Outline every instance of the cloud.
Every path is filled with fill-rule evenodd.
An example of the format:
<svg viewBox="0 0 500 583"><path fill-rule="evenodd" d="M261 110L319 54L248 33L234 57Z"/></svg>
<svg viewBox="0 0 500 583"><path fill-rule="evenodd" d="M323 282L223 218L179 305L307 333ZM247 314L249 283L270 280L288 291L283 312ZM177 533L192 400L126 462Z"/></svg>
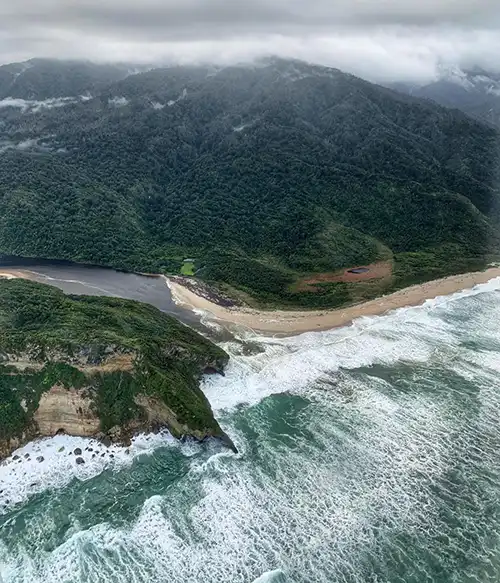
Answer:
<svg viewBox="0 0 500 583"><path fill-rule="evenodd" d="M118 107L122 107L128 105L129 102L128 99L122 96L117 96L119 97L114 97L110 99L108 99L108 104L114 106Z"/></svg>
<svg viewBox="0 0 500 583"><path fill-rule="evenodd" d="M17 98L7 98L0 100L0 109L7 108L13 108L20 109L23 113L28 112L38 112L44 109L50 109L63 106L81 101L86 101L91 98L88 96L81 96L79 97L66 97L52 98L42 101L32 100L28 100Z"/></svg>
<svg viewBox="0 0 500 583"><path fill-rule="evenodd" d="M254 0L247 2L236 0L85 0L17 0L0 3L0 61L8 62L37 56L148 63L210 61L226 63L272 54L295 57L338 67L374 80L433 78L438 63L445 61L493 65L500 46L500 2L496 0L307 0Z"/></svg>
<svg viewBox="0 0 500 583"><path fill-rule="evenodd" d="M16 142L6 139L0 140L0 154L1 154L9 150L32 151L37 150L45 152L51 150L45 145L39 144L40 138L31 138Z"/></svg>
<svg viewBox="0 0 500 583"><path fill-rule="evenodd" d="M6 27L32 25L38 27L42 22L55 28L100 31L113 35L122 36L124 32L143 39L165 40L165 35L186 39L218 37L246 33L271 33L286 34L313 29L322 30L340 25L355 26L413 25L428 26L447 24L489 28L500 25L500 12L497 0L307 0L254 0L250 2L230 0L116 0L36 0L16 0L16 3L4 3L0 10L0 17Z"/></svg>

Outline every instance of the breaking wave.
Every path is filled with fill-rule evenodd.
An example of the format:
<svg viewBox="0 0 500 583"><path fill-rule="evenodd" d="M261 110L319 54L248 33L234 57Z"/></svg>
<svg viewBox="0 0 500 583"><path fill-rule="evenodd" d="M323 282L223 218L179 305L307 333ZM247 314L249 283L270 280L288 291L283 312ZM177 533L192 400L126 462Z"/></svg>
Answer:
<svg viewBox="0 0 500 583"><path fill-rule="evenodd" d="M114 459L101 462L90 456L89 464L77 467L68 451L82 442L49 440L28 446L31 457L0 468L0 491L8 488L13 503L0 518L0 573L5 583L109 583L255 583L468 582L500 579L500 453L500 329L500 279L466 292L426 302L423 306L398 310L386 316L359 319L352 327L284 339L251 338L261 349L243 356L240 343L224 345L234 355L225 378L208 377L204 388L223 425L240 448L238 456L213 445L209 447L177 445L167 436L139 444L134 452L117 451ZM31 486L28 480L39 481L40 487Z"/></svg>

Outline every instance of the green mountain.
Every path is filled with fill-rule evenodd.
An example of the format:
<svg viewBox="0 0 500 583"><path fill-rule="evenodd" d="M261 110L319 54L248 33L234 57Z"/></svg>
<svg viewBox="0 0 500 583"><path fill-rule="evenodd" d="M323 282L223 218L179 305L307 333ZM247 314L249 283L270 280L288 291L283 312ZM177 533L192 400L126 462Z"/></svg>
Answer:
<svg viewBox="0 0 500 583"><path fill-rule="evenodd" d="M425 84L398 83L393 84L393 88L411 95L432 100L446 107L456 108L479 120L495 126L500 127L500 74L477 67L462 70L458 67L440 69L438 80Z"/></svg>
<svg viewBox="0 0 500 583"><path fill-rule="evenodd" d="M33 438L63 433L125 443L136 433L167 428L177 437L188 435L201 439L212 436L220 438L234 448L214 418L208 401L198 385L202 372L222 372L229 358L222 350L192 330L151 306L128 300L85 296L67 296L55 288L28 281L0 279L0 459Z"/></svg>
<svg viewBox="0 0 500 583"><path fill-rule="evenodd" d="M70 259L130 269L179 273L185 257L194 257L196 275L265 304L333 306L371 296L402 285L480 266L499 252L498 132L460 113L367 82L336 70L295 61L272 59L252 66L216 67L174 67L130 75L95 92L92 99L26 111L13 107L0 108L0 253ZM337 270L384 260L387 270L383 279L356 283L337 280Z"/></svg>
<svg viewBox="0 0 500 583"><path fill-rule="evenodd" d="M64 97L76 97L81 95L98 91L108 86L111 82L121 80L127 76L131 68L125 65L101 65L88 62L70 61L62 61L46 59L32 59L22 63L16 63L0 66L0 100L9 98L40 101Z"/></svg>

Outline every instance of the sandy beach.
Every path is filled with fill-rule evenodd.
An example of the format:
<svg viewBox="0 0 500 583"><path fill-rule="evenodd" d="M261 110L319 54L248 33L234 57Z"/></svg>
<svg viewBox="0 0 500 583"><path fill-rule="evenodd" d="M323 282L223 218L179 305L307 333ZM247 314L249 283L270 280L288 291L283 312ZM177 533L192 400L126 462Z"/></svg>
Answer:
<svg viewBox="0 0 500 583"><path fill-rule="evenodd" d="M0 273L0 278L9 279L21 278L28 279L30 278L28 273L23 271L15 270L1 270Z"/></svg>
<svg viewBox="0 0 500 583"><path fill-rule="evenodd" d="M462 274L428 282L403 289L370 301L343 308L331 310L292 311L282 310L258 310L246 307L216 304L208 298L199 295L182 284L182 277L171 278L163 276L170 289L173 301L180 306L193 310L202 310L210 315L213 320L227 327L241 327L270 336L289 336L311 331L320 331L347 325L359 317L380 315L398 308L418 305L429 299L452 294L459 291L470 288L500 276L500 267L493 267L485 271ZM33 279L33 274L26 270L4 268L0 270L0 278L18 278Z"/></svg>
<svg viewBox="0 0 500 583"><path fill-rule="evenodd" d="M347 325L359 317L380 315L397 308L420 305L426 300L455 293L475 286L500 276L500 268L494 267L482 272L475 272L453 276L406 288L385 296L353 306L332 310L311 311L257 310L249 308L220 306L196 294L176 281L166 278L174 300L180 305L193 309L203 310L211 314L216 322L240 326L269 335L277 335L281 336L294 335L310 331L320 331Z"/></svg>

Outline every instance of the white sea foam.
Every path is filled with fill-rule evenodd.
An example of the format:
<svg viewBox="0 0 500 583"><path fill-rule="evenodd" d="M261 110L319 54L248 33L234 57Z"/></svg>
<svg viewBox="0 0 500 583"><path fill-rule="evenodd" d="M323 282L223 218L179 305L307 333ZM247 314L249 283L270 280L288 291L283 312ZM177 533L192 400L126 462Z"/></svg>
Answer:
<svg viewBox="0 0 500 583"><path fill-rule="evenodd" d="M277 393L302 391L303 387L322 380L325 376L342 369L353 369L379 364L389 365L398 362L423 363L438 355L444 345L449 350L459 345L460 341L453 326L440 317L458 301L500 290L500 277L460 293L428 300L421 306L401 308L383 316L363 317L355 320L351 326L323 332L312 332L293 337L280 339L253 336L253 340L258 340L265 349L262 353L242 358L236 357L231 360L224 379L207 377L203 388L215 410L230 409L243 403L254 404L267 396ZM226 350L231 354L231 345L225 345Z"/></svg>
<svg viewBox="0 0 500 583"><path fill-rule="evenodd" d="M285 581L283 570L277 569L278 570L268 571L264 573L256 579L255 579L253 583L280 583Z"/></svg>
<svg viewBox="0 0 500 583"><path fill-rule="evenodd" d="M233 456L218 454L201 464L193 457L191 471L175 490L146 500L137 519L128 527L117 527L104 523L73 532L53 551L32 559L9 555L4 574L8 583L98 582L112 580L121 583L159 581L174 583L197 583L291 581L330 583L344 572L353 583L365 581L363 571L356 559L361 549L369 549L381 532L404 528L406 533L417 532L437 511L427 498L421 475L430 483L441 476L450 442L450 423L445 406L422 394L408 395L397 402L380 391L384 381L367 380L356 385L357 395L348 407L339 399L324 393L322 402L311 406L302 421L316 436L321 448L301 438L281 456L267 440L259 439L259 458L266 463L257 465L245 455L238 460ZM196 503L185 506L201 479L203 494ZM262 437L267 430L256 427ZM264 469L271 462L271 471Z"/></svg>
<svg viewBox="0 0 500 583"><path fill-rule="evenodd" d="M0 515L17 504L24 502L31 496L49 489L63 488L74 479L85 481L97 476L105 469L120 470L131 465L134 458L141 455L150 454L159 447L181 447L180 443L167 432L157 434L142 434L134 438L129 448L113 445L108 448L95 440L61 435L32 442L14 452L11 456L0 464ZM196 449L189 445L182 445L185 455L191 455ZM82 457L85 463L80 465L75 462L78 457ZM82 451L82 455L75 455L74 450L78 448Z"/></svg>
<svg viewBox="0 0 500 583"><path fill-rule="evenodd" d="M194 309L193 312L200 317L200 321L203 325L216 331L220 331L224 328L214 320L211 313L201 309Z"/></svg>
<svg viewBox="0 0 500 583"><path fill-rule="evenodd" d="M0 571L7 583L64 583L115 581L119 583L167 582L172 583L262 583L266 581L330 583L335 580L366 583L366 560L379 560L381 544L394 545L390 552L404 557L408 550L398 540L398 532L418 538L422 556L433 556L434 563L449 569L448 558L436 555L437 540L455 535L440 518L440 511L455 517L455 499L446 492L448 471L460 466L478 442L480 461L499 459L495 439L479 439L488 431L497 431L500 383L495 367L500 355L495 349L473 350L462 343L487 338L500 342L497 326L500 309L498 294L478 295L499 290L500 280L450 297L433 300L420 307L402 309L385 316L360 319L348 328L284 339L260 338L263 352L243 357L231 343L224 346L235 354L225 377L209 377L204 386L216 410L231 409L244 402L256 403L271 394L289 391L308 396L307 405L290 430L286 412L270 414L265 404L245 412L253 434L251 440L225 420L241 451L238 457L222 451L210 457L192 456L189 471L161 495L152 496L143 503L139 516L120 526L103 522L82 529L76 525L50 553L37 547L34 554L19 546L10 551L0 545ZM402 377L400 386L358 369L376 364L394 371L400 363L423 373ZM447 372L463 375L477 387L470 398L475 414L455 398L461 388L447 382ZM86 466L75 467L74 456L67 455L53 479L64 485ZM427 564L410 563L415 580L428 580ZM321 381L338 380L338 390L322 390ZM113 463L131 463L121 452ZM445 496L436 497L436 488L444 488ZM18 472L22 486L28 478ZM11 492L18 480L13 476Z"/></svg>

